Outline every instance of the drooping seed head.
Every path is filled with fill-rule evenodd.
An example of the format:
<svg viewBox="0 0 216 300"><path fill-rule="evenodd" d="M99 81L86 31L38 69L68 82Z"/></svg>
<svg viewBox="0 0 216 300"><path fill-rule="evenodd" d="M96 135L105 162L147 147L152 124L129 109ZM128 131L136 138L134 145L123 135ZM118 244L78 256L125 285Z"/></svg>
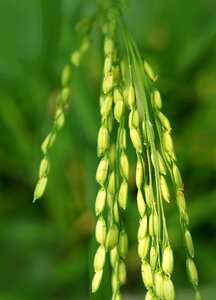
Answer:
<svg viewBox="0 0 216 300"><path fill-rule="evenodd" d="M101 188L98 192L95 203L95 210L96 216L97 216L103 212L105 206L106 198L106 191L104 187L101 187Z"/></svg>
<svg viewBox="0 0 216 300"><path fill-rule="evenodd" d="M118 268L118 275L119 281L121 285L125 284L126 280L126 268L125 264L123 260L120 260Z"/></svg>
<svg viewBox="0 0 216 300"><path fill-rule="evenodd" d="M151 268L147 261L143 260L145 261L142 262L141 271L143 282L145 286L148 290L152 287L153 283L153 280Z"/></svg>
<svg viewBox="0 0 216 300"><path fill-rule="evenodd" d="M130 137L134 147L135 148L137 152L141 153L142 151L142 143L141 138L137 130L133 128L131 129L130 130Z"/></svg>
<svg viewBox="0 0 216 300"><path fill-rule="evenodd" d="M133 111L132 109L129 115L128 125L131 130L131 128L135 128L137 129L139 125L139 115L137 109L133 109Z"/></svg>
<svg viewBox="0 0 216 300"><path fill-rule="evenodd" d="M146 237L148 228L148 220L147 215L144 215L140 220L138 231L137 237L139 242L141 240L142 240Z"/></svg>
<svg viewBox="0 0 216 300"><path fill-rule="evenodd" d="M102 244L101 246L99 246L96 252L94 259L94 268L95 272L100 271L102 269L103 269L105 263L106 253L105 248Z"/></svg>
<svg viewBox="0 0 216 300"><path fill-rule="evenodd" d="M171 280L168 276L165 276L163 281L164 293L164 299L167 300L174 300L175 298L175 293L174 286Z"/></svg>
<svg viewBox="0 0 216 300"><path fill-rule="evenodd" d="M103 126L101 126L98 133L97 146L98 155L99 157L108 149L110 141L109 131L108 131L107 127Z"/></svg>
<svg viewBox="0 0 216 300"><path fill-rule="evenodd" d="M194 257L194 249L193 242L190 232L187 230L186 230L184 236L185 238L185 242L187 250L189 254L193 259Z"/></svg>
<svg viewBox="0 0 216 300"><path fill-rule="evenodd" d="M198 274L196 266L192 258L188 258L186 262L187 272L189 280L193 285L197 286L198 284Z"/></svg>
<svg viewBox="0 0 216 300"><path fill-rule="evenodd" d="M164 177L161 174L160 179L160 184L162 195L165 201L169 203L170 201L170 195L167 183Z"/></svg>
<svg viewBox="0 0 216 300"><path fill-rule="evenodd" d="M94 275L92 282L92 293L94 293L99 289L103 274L103 269L101 270L96 272Z"/></svg>
<svg viewBox="0 0 216 300"><path fill-rule="evenodd" d="M138 211L141 217L143 217L146 211L146 206L144 198L142 193L140 189L138 189L137 194L137 203Z"/></svg>
<svg viewBox="0 0 216 300"><path fill-rule="evenodd" d="M127 205L128 191L128 184L126 180L123 180L120 186L118 196L118 201L120 206L125 210Z"/></svg>
<svg viewBox="0 0 216 300"><path fill-rule="evenodd" d="M141 259L146 259L147 255L148 255L150 242L150 238L151 237L148 236L144 237L144 239L140 240L139 239L138 246L138 254Z"/></svg>
<svg viewBox="0 0 216 300"><path fill-rule="evenodd" d="M183 185L181 175L179 170L176 164L174 162L173 166L173 170L172 168L174 180L177 187L177 188L182 189L183 187Z"/></svg>
<svg viewBox="0 0 216 300"><path fill-rule="evenodd" d="M96 224L95 234L97 242L100 244L104 244L106 237L107 230L106 228L106 224L104 218L101 216L98 220Z"/></svg>
<svg viewBox="0 0 216 300"><path fill-rule="evenodd" d="M108 159L105 155L105 157L103 157L99 163L96 174L96 178L97 182L101 185L104 185L106 181L108 173Z"/></svg>
<svg viewBox="0 0 216 300"><path fill-rule="evenodd" d="M127 156L123 151L120 156L120 166L123 177L125 177L128 181L129 173L129 162Z"/></svg>
<svg viewBox="0 0 216 300"><path fill-rule="evenodd" d="M144 163L141 163L143 162L139 159L137 160L136 171L136 185L139 190L142 187L144 175Z"/></svg>
<svg viewBox="0 0 216 300"><path fill-rule="evenodd" d="M34 202L38 199L42 197L45 191L47 183L47 179L48 180L46 176L42 177L39 179L34 191L34 197L33 202Z"/></svg>
<svg viewBox="0 0 216 300"><path fill-rule="evenodd" d="M120 232L118 246L118 251L121 258L125 259L127 255L128 251L128 238L127 234L125 230L123 230Z"/></svg>
<svg viewBox="0 0 216 300"><path fill-rule="evenodd" d="M173 272L174 260L173 256L173 252L170 246L167 246L164 251L163 253L162 262L162 268L165 274L169 275Z"/></svg>
<svg viewBox="0 0 216 300"><path fill-rule="evenodd" d="M160 93L157 89L154 89L151 94L151 98L153 107L154 107L159 110L162 108L162 101Z"/></svg>
<svg viewBox="0 0 216 300"><path fill-rule="evenodd" d="M131 84L128 91L128 104L130 109L132 110L134 107L136 103L135 98L135 90L133 85Z"/></svg>
<svg viewBox="0 0 216 300"><path fill-rule="evenodd" d="M150 79L153 81L156 81L157 79L157 77L154 73L151 66L150 67L149 63L146 62L148 61L144 61L144 68L145 72L149 78Z"/></svg>
<svg viewBox="0 0 216 300"><path fill-rule="evenodd" d="M114 223L109 229L107 234L106 243L106 247L107 251L112 250L116 245L118 241L119 233L118 228Z"/></svg>

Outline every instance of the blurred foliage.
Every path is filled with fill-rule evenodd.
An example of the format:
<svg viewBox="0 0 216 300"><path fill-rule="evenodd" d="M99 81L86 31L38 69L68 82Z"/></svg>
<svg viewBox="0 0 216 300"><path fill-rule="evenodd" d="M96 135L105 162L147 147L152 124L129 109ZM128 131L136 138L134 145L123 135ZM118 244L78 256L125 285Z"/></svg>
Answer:
<svg viewBox="0 0 216 300"><path fill-rule="evenodd" d="M0 200L0 300L37 299L89 299L89 276L92 272L92 255L96 246L93 231L95 221L93 211L97 186L94 176L98 160L96 156L96 138L99 125L99 114L98 101L101 79L101 71L103 56L101 36L96 25L93 31L93 45L80 70L75 70L73 76L71 104L67 113L67 122L51 154L52 167L46 195L33 206L32 199L34 185L37 179L37 170L41 155L39 145L51 126L56 102L56 95L59 89L60 75L63 65L68 62L70 52L76 48L75 23L81 18L92 13L96 8L94 1L66 0L0 0ZM212 300L216 298L216 263L215 259L216 243L215 237L216 219L216 121L216 4L214 0L150 1L133 0L125 15L128 26L138 44L141 51L154 67L159 75L158 86L164 98L164 110L173 124L173 134L177 155L184 179L191 225L196 251L196 261L199 271L201 288L205 299ZM134 180L130 178L131 193L126 226L130 236L131 248L127 260L128 270L128 282L123 289L127 299L142 299L143 290L139 270L139 262L136 251L137 211L136 212ZM193 292L187 281L185 274L185 257L176 207L174 203L167 210L171 241L176 257L174 278L177 288L177 299L193 299ZM104 277L103 287L93 299L109 299L109 277ZM135 157L129 148L132 170L135 163Z"/></svg>

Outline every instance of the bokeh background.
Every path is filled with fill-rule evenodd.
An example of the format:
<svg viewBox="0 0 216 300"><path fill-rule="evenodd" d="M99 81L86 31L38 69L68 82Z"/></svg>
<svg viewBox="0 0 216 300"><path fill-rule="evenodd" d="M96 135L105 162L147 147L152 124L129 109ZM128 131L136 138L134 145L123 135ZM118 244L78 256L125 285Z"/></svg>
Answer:
<svg viewBox="0 0 216 300"><path fill-rule="evenodd" d="M67 113L66 125L59 135L55 146L51 152L51 171L47 190L43 198L33 205L32 196L37 177L38 167L41 157L40 144L51 127L56 101L56 95L60 88L60 74L63 66L68 62L71 51L76 49L77 41L74 28L76 22L81 18L95 11L96 6L93 0L0 0L0 300L69 299L89 299L89 284L92 271L92 261L95 248L94 227L94 203L97 187L94 176L98 160L96 153L96 139L100 121L98 103L101 79L101 70L103 58L102 38L96 25L92 35L93 44L80 69L73 72L71 103ZM190 219L190 227L194 240L196 252L196 261L200 277L200 284L204 299L212 300L216 299L216 241L215 237L216 219L216 44L216 4L215 0L149 1L132 0L130 9L125 12L126 22L143 55L153 66L159 75L158 86L163 96L164 112L168 115L173 127L173 136L179 165L183 175ZM126 227L130 236L131 248L127 259L128 273L128 282L123 289L125 299L143 299L144 291L140 276L139 262L136 251L136 235L138 219L135 203L135 191L133 177L130 182L131 192ZM193 290L186 279L185 266L185 256L176 206L172 205L166 210L171 241L175 254L175 265L174 280L176 285L177 299L194 299ZM110 280L105 275L100 292L91 299L110 299ZM131 169L135 168L135 159L130 147L128 153L131 160Z"/></svg>

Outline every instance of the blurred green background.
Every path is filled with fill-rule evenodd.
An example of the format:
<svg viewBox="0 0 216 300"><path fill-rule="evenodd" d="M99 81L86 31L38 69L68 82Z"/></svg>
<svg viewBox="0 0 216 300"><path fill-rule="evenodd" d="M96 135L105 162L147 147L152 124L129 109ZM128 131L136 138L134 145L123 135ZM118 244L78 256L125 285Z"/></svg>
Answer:
<svg viewBox="0 0 216 300"><path fill-rule="evenodd" d="M96 8L94 1L66 0L0 0L0 300L39 299L89 299L89 280L92 270L92 261L95 248L94 229L94 203L97 187L94 176L98 160L96 153L96 138L100 120L98 102L101 80L101 70L103 58L102 39L96 24L92 36L93 44L80 69L74 71L70 106L67 113L67 121L51 153L51 172L45 196L33 205L32 196L37 177L38 167L41 157L40 144L51 127L56 101L56 95L60 88L60 75L63 65L68 62L71 51L76 49L77 42L74 26L79 19L94 12ZM164 112L169 116L173 129L173 136L179 164L184 179L190 219L190 227L194 240L196 252L196 261L200 277L200 284L204 299L212 300L216 298L216 241L215 237L216 219L216 44L216 0L148 1L134 0L125 15L126 22L143 55L153 66L159 75L158 86L163 96ZM143 299L144 291L140 276L140 268L136 250L136 235L138 220L135 202L135 190L133 177L130 181L131 192L126 227L130 236L131 248L127 259L128 273L128 283L123 287L124 299ZM171 204L166 212L170 229L170 236L175 254L175 264L174 281L176 285L177 299L194 299L193 291L185 276L185 256L176 206ZM100 292L91 299L110 299L109 278L105 275ZM135 158L130 147L128 151L131 161L132 170L135 165Z"/></svg>

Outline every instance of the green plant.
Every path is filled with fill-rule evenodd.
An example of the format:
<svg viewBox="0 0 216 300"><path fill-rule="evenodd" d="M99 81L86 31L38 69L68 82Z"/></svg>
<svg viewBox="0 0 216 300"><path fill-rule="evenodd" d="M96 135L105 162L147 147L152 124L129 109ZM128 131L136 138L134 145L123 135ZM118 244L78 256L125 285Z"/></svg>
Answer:
<svg viewBox="0 0 216 300"><path fill-rule="evenodd" d="M138 252L141 262L141 273L144 284L147 290L146 299L160 299L171 300L175 298L175 291L171 278L174 262L173 252L169 240L164 207L173 197L169 190L166 178L170 177L180 216L180 222L184 236L187 259L186 264L189 280L194 287L197 299L201 298L198 288L198 276L194 260L194 251L192 238L188 228L189 222L184 195L184 188L180 172L178 168L171 133L171 126L167 117L161 112L162 106L161 95L154 85L157 78L148 62L142 59L137 47L126 27L122 13L123 0L116 4L111 0L98 1L98 12L94 17L86 19L78 24L77 28L81 35L81 44L79 49L72 53L71 62L73 66L78 67L84 54L90 46L90 30L95 21L99 21L104 38L104 74L101 91L100 104L101 123L98 134L97 149L100 160L96 174L96 180L100 185L95 204L95 213L98 218L95 231L96 239L99 245L94 258L94 274L92 282L92 293L99 289L106 258L109 251L112 270L111 284L112 288L112 299L121 299L120 287L126 282L126 271L125 260L128 249L128 239L122 211L127 209L129 162L126 152L127 148L127 123L129 130L129 135L137 157L136 177L137 197L137 206L140 217L137 236L138 240ZM58 98L58 103L52 130L45 139L41 147L44 156L39 169L39 179L34 192L34 202L44 194L50 169L49 152L55 141L57 134L64 124L64 108L68 101L70 94L69 83L71 79L71 66L67 65L64 69L62 75L62 89ZM123 36L125 46L121 47L118 38L119 29Z"/></svg>

